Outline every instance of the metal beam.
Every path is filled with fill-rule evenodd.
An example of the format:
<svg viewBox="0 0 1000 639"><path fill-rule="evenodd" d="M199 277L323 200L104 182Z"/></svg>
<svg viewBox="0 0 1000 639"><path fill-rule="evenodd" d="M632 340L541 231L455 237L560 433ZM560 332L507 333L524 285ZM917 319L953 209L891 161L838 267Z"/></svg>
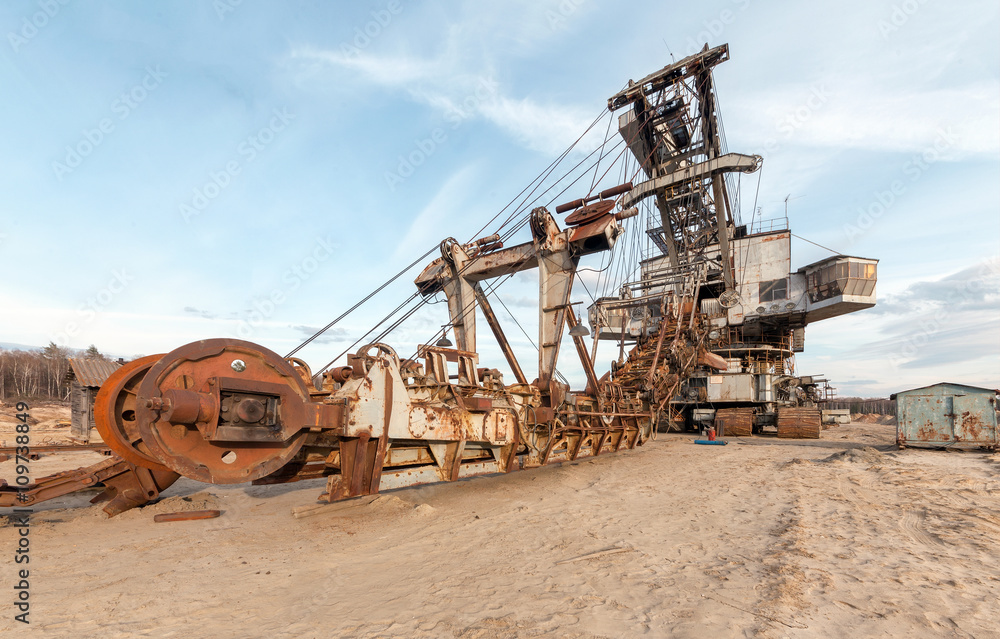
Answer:
<svg viewBox="0 0 1000 639"><path fill-rule="evenodd" d="M571 335L573 340L579 357L587 377L588 383L585 392L590 393L596 393L598 389L598 382L591 358L588 354L582 336ZM575 314L570 307L567 317L567 322L571 330L579 324Z"/></svg>
<svg viewBox="0 0 1000 639"><path fill-rule="evenodd" d="M463 270L470 258L461 244L453 241L442 243L442 257L450 272L450 276L443 286L448 302L450 320L456 340L458 350L476 352L476 334L475 297L472 287Z"/></svg>
<svg viewBox="0 0 1000 639"><path fill-rule="evenodd" d="M710 68L729 59L728 44L723 44L711 49L707 49L687 57L647 76L636 82L629 81L629 86L608 99L608 110L614 111L627 105L642 97L650 95L681 78L690 76L697 72L706 68Z"/></svg>
<svg viewBox="0 0 1000 639"><path fill-rule="evenodd" d="M733 265L731 261L731 254L729 244L729 221L726 206L726 201L721 174L717 173L713 177L713 182L714 203L717 221L717 232L726 290L731 290L735 287L734 280Z"/></svg>
<svg viewBox="0 0 1000 639"><path fill-rule="evenodd" d="M500 325L489 301L482 289L477 282L474 286L475 296L482 310L486 320L492 330L497 341L513 373L519 384L527 384L528 382Z"/></svg>
<svg viewBox="0 0 1000 639"><path fill-rule="evenodd" d="M577 264L579 258L573 257L568 249L543 255L539 261L539 368L538 373L539 387L544 390L548 389L556 367L563 330Z"/></svg>
<svg viewBox="0 0 1000 639"><path fill-rule="evenodd" d="M707 178L717 173L734 172L752 173L759 169L762 162L761 156L729 153L710 160L704 161L641 183L631 190L623 199L622 207L627 208L663 189L670 187L677 184Z"/></svg>
<svg viewBox="0 0 1000 639"><path fill-rule="evenodd" d="M537 264L537 257L533 243L530 242L481 255L477 255L471 263L466 265L463 276L469 282L477 282L535 268ZM422 295L426 297L443 290L444 285L442 280L450 276L446 263L442 260L435 260L416 278L415 283Z"/></svg>

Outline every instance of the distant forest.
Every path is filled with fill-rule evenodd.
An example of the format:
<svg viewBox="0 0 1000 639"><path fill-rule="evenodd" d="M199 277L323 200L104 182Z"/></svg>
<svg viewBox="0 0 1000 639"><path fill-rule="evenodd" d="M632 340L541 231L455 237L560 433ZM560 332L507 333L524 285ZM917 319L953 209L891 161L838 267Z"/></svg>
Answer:
<svg viewBox="0 0 1000 639"><path fill-rule="evenodd" d="M69 385L65 379L69 366L69 358L85 357L103 359L108 359L93 345L82 351L61 347L52 342L44 349L24 351L0 349L0 401L33 400L46 400L63 401L69 398Z"/></svg>
<svg viewBox="0 0 1000 639"><path fill-rule="evenodd" d="M867 414L896 415L896 405L894 401L886 398L873 398L843 397L824 403L822 408L835 409L849 409L852 414Z"/></svg>

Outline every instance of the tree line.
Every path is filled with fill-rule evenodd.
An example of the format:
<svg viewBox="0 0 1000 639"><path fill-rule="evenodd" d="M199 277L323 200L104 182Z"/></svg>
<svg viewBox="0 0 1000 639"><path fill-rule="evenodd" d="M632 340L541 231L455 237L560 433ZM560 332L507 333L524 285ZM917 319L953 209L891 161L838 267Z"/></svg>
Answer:
<svg viewBox="0 0 1000 639"><path fill-rule="evenodd" d="M69 361L71 357L83 357L107 359L94 345L82 351L61 347L52 342L44 349L27 351L0 349L0 401L39 400L50 400L63 401L69 398L70 387L65 378L70 368Z"/></svg>
<svg viewBox="0 0 1000 639"><path fill-rule="evenodd" d="M896 405L895 401L885 398L840 397L824 403L822 408L833 409L849 409L852 414L865 414L896 415Z"/></svg>

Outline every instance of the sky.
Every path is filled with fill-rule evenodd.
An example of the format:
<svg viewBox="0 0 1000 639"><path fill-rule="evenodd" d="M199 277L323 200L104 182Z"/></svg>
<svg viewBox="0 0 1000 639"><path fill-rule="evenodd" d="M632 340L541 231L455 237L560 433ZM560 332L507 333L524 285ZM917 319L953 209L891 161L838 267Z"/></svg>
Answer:
<svg viewBox="0 0 1000 639"><path fill-rule="evenodd" d="M467 242L583 133L622 86L709 44L729 43L731 59L716 69L715 79L729 150L765 157L760 174L740 178L741 207L750 214L752 190L763 218L788 216L794 238L793 269L837 252L879 259L877 307L808 326L797 369L829 377L842 395L877 396L942 380L1000 388L1000 46L997 2L921 0L814 3L741 0L618 3L583 0L500 2L257 2L253 0L153 3L36 0L0 4L0 252L6 264L0 292L0 343L44 346L50 342L125 356L166 352L208 336L247 339L284 354L449 236ZM414 291L412 279L432 255L298 354L317 370L344 350ZM538 339L534 274L521 274L498 290L500 317L531 378L535 368L531 339ZM385 340L411 353L447 321L445 304L429 304ZM576 387L584 378L567 341L559 367ZM599 126L566 157L574 164L605 138ZM506 368L480 327L481 364ZM591 270L574 290L574 301L588 303L597 277ZM587 183L550 204L586 195Z"/></svg>

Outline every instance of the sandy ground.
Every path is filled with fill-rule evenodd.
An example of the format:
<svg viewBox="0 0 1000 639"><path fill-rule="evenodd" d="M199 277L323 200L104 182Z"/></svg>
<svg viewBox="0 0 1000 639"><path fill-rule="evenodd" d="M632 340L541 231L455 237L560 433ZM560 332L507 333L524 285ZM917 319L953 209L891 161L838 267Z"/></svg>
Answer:
<svg viewBox="0 0 1000 639"><path fill-rule="evenodd" d="M393 491L370 503L348 502L311 517L294 519L291 509L315 503L323 483L315 481L279 486L207 486L181 479L159 503L107 521L84 493L40 505L31 517L31 626L13 622L14 549L18 530L7 522L0 534L0 636L44 637L589 637L1000 637L1000 515L1000 455L894 449L892 425L855 424L824 431L820 441L731 440L728 446L697 446L689 436L663 436L634 451L508 475ZM32 464L36 475L103 459L95 453L47 456ZM224 515L212 520L155 524L152 513L218 507ZM13 475L12 461L0 465L0 476Z"/></svg>
<svg viewBox="0 0 1000 639"><path fill-rule="evenodd" d="M49 445L71 444L69 421L71 412L68 403L46 403L42 404L31 404L29 408L29 424L31 428L31 443L36 446ZM0 447L15 447L15 428L18 423L16 416L17 412L14 404L0 402ZM101 439L99 433L94 429L92 437L92 443L100 443ZM56 425L61 421L66 425Z"/></svg>

